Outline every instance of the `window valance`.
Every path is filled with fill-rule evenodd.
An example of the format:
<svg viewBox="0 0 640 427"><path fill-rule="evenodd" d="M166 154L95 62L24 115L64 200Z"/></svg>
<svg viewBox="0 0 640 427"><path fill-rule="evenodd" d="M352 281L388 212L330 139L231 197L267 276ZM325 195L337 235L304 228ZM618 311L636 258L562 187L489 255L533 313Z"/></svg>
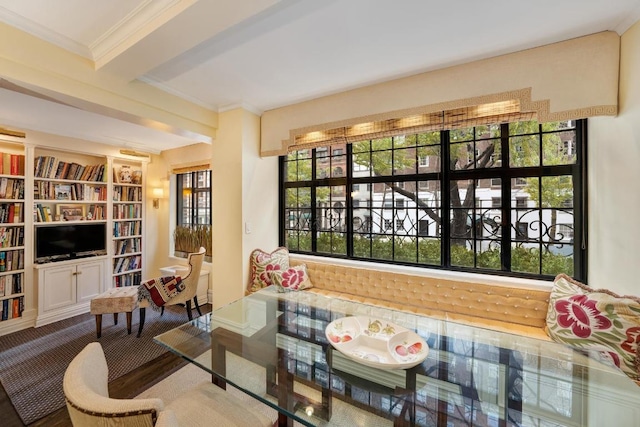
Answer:
<svg viewBox="0 0 640 427"><path fill-rule="evenodd" d="M261 156L283 155L292 150L316 145L348 142L358 138L375 138L400 132L443 129L477 125L481 123L515 121L535 117L541 122L560 121L617 114L620 52L620 36L613 32L603 32L561 42L371 85L267 111L261 116ZM503 111L485 112L486 107L503 109Z"/></svg>

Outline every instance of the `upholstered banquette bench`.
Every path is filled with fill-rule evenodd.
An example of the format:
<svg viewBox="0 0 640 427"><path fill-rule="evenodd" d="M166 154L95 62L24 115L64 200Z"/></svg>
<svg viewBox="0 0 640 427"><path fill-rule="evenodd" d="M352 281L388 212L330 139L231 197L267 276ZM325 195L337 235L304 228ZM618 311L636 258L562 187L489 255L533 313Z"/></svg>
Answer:
<svg viewBox="0 0 640 427"><path fill-rule="evenodd" d="M484 275L443 272L426 269L289 254L286 248L279 248L270 254L256 249L251 256L251 278L249 292L274 284L280 292L297 291L314 293L333 298L422 315L437 320L445 320L459 325L455 333L465 333L465 325L534 338L544 341L556 341L577 349L585 359L580 363L589 364L594 363L618 368L640 386L640 298L632 296L620 296L606 289L593 289L563 274L559 275L551 282Z"/></svg>
<svg viewBox="0 0 640 427"><path fill-rule="evenodd" d="M455 280L432 277L425 273L408 273L385 270L385 266L373 266L368 262L364 268L335 263L325 259L320 262L291 256L289 261L292 266L305 264L309 278L314 286L306 291L331 297L338 298L410 312L440 319L514 333L546 340L550 340L544 329L551 288L543 285L538 287L510 286L497 280L495 283L488 281L482 283L475 280Z"/></svg>

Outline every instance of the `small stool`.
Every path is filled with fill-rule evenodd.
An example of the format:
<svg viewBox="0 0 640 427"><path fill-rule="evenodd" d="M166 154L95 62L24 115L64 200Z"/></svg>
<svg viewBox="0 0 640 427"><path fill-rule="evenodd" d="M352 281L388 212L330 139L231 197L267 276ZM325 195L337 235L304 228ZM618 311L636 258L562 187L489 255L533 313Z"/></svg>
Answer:
<svg viewBox="0 0 640 427"><path fill-rule="evenodd" d="M96 323L96 328L97 338L101 338L102 318L102 314L113 313L114 319L114 324L118 324L118 314L125 311L127 322L127 333L131 334L132 313L138 306L138 286L124 287L112 288L92 299L90 305L90 313L95 315Z"/></svg>

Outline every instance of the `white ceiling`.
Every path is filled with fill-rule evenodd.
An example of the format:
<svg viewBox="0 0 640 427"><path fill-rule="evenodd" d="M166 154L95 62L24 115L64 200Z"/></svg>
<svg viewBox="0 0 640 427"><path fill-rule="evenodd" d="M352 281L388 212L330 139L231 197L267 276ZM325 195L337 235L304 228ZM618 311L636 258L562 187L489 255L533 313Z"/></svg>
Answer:
<svg viewBox="0 0 640 427"><path fill-rule="evenodd" d="M640 18L640 0L538 0L531 2L508 0L240 0L0 0L0 20L94 61L106 70L131 79L136 78L210 109L220 111L240 105L258 112L369 84L608 30L621 34ZM138 147L154 140L152 151L193 143L188 137L169 134L160 139L156 130L32 98L23 103L35 102L26 116L15 106L22 104L0 89L0 124L14 121L27 129L38 125L46 131L63 134L64 121L61 116L47 124L33 112L69 108L55 114L85 114L86 128L80 132L96 135L92 139L122 145L123 139ZM141 34L141 27L155 29Z"/></svg>

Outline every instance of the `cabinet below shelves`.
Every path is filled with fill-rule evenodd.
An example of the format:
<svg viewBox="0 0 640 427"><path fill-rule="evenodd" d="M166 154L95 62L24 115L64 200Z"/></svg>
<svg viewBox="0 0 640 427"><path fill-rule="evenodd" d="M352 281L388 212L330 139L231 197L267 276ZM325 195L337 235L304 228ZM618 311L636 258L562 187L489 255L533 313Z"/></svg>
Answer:
<svg viewBox="0 0 640 427"><path fill-rule="evenodd" d="M87 259L37 265L38 307L38 315L36 319L36 326L40 326L87 312L92 298L105 291L105 274L108 257L96 257L89 260Z"/></svg>

